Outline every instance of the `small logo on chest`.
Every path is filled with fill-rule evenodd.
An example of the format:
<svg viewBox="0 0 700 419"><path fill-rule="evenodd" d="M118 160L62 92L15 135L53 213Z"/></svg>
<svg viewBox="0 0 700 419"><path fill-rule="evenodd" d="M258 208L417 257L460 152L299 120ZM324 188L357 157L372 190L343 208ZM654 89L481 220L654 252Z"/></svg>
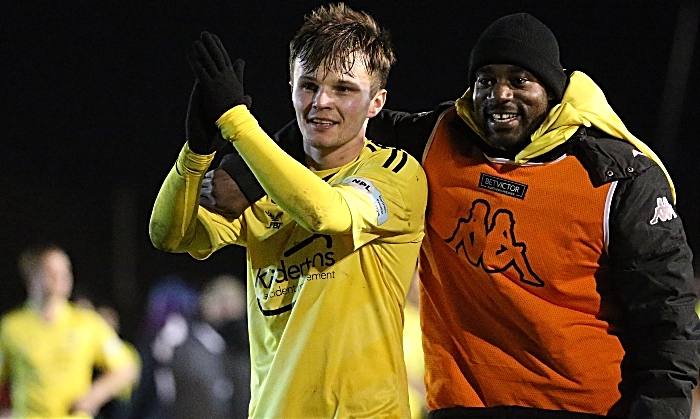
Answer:
<svg viewBox="0 0 700 419"><path fill-rule="evenodd" d="M266 226L267 229L271 228L278 229L282 226L282 222L280 220L283 213L284 212L280 212L276 214L272 212L268 211L264 211L268 216L270 218L270 222L268 226Z"/></svg>
<svg viewBox="0 0 700 419"><path fill-rule="evenodd" d="M528 186L524 184L493 176L482 173L481 172L479 182L479 188L486 189L498 193L518 198L519 199L524 199Z"/></svg>

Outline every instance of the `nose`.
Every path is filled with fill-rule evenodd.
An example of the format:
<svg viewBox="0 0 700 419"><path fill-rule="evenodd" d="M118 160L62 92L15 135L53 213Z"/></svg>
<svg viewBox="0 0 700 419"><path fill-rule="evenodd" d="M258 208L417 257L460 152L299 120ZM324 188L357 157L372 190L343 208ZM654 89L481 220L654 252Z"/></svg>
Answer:
<svg viewBox="0 0 700 419"><path fill-rule="evenodd" d="M312 104L314 108L328 108L332 102L332 99L330 95L328 90L324 87L320 87L315 93Z"/></svg>
<svg viewBox="0 0 700 419"><path fill-rule="evenodd" d="M513 96L513 92L511 88L507 83L501 82L496 82L493 86L490 97L496 101L496 102L500 103L512 100Z"/></svg>

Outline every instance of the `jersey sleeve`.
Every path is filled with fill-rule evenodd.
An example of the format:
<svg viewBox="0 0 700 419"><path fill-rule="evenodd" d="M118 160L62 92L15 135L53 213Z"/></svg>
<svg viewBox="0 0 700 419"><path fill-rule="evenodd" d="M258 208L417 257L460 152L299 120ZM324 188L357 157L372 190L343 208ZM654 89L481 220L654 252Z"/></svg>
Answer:
<svg viewBox="0 0 700 419"><path fill-rule="evenodd" d="M231 141L271 199L304 228L315 233L330 234L347 232L351 226L351 214L343 196L337 191L284 151L265 133L244 105L239 105L226 112L217 122L225 138Z"/></svg>
<svg viewBox="0 0 700 419"><path fill-rule="evenodd" d="M94 339L95 351L95 366L104 371L113 371L131 365L136 365L137 363L127 346L121 339L110 325L105 322L97 313L90 313L92 335Z"/></svg>
<svg viewBox="0 0 700 419"><path fill-rule="evenodd" d="M373 240L380 240L388 242L413 242L422 240L425 212L427 200L427 181L423 170L417 161L402 150L390 148L374 152L356 173L342 180L336 187L345 199L352 213L352 235L355 249Z"/></svg>
<svg viewBox="0 0 700 419"><path fill-rule="evenodd" d="M204 156L193 153L186 143L174 166L168 174L157 196L151 216L149 227L149 234L152 242L157 248L171 252L188 252L195 258L204 259L220 248L230 244L245 245L245 237L244 224L240 218L232 221L199 205L200 193L203 177L213 158L213 155Z"/></svg>
<svg viewBox="0 0 700 419"><path fill-rule="evenodd" d="M219 168L224 169L236 183L243 194L250 203L254 203L266 195L266 193L249 167L247 166L242 158L234 147L234 152L225 155L220 161ZM282 128L274 134L274 140L284 151L295 159L300 162L304 162L303 138L295 119L290 121Z"/></svg>

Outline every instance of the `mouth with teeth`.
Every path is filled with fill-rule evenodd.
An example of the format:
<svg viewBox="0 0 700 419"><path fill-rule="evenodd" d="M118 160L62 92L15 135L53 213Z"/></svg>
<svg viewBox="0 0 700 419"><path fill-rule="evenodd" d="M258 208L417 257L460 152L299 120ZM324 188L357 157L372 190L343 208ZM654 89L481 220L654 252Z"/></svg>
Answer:
<svg viewBox="0 0 700 419"><path fill-rule="evenodd" d="M333 126L339 124L336 122L331 120L320 118L310 118L306 120L309 124L318 129L327 129Z"/></svg>
<svg viewBox="0 0 700 419"><path fill-rule="evenodd" d="M516 122L519 118L519 113L490 113L488 119L491 124L510 124Z"/></svg>

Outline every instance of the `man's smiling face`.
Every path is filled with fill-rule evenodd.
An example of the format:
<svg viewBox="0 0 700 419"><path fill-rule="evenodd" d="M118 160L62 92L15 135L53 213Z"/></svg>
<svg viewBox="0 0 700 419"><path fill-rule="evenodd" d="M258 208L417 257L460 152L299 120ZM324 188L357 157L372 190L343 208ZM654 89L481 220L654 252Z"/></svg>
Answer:
<svg viewBox="0 0 700 419"><path fill-rule="evenodd" d="M476 79L472 96L477 120L484 132L486 142L492 147L509 152L515 155L529 144L531 134L539 127L546 117L549 110L549 102L551 98L542 84L529 72L517 66L505 64L492 64L480 68L476 73Z"/></svg>
<svg viewBox="0 0 700 419"><path fill-rule="evenodd" d="M297 58L295 64L291 83L292 91L292 99L299 127L303 135L306 146L318 149L336 149L352 142L364 142L365 124L368 118L375 116L384 104L385 89L372 93L372 80L359 56L355 58L352 66L347 72L325 71L323 67L311 70L304 68Z"/></svg>

